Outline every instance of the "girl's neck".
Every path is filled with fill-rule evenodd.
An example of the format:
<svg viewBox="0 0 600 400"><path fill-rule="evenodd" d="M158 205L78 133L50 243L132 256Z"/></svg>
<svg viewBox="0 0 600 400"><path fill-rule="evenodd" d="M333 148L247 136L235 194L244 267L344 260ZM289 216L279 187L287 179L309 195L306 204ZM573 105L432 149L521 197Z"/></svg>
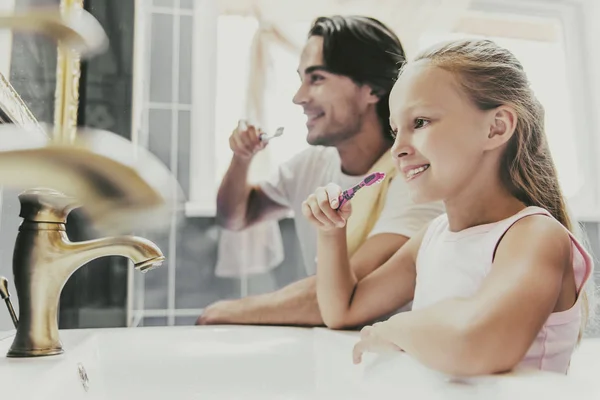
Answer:
<svg viewBox="0 0 600 400"><path fill-rule="evenodd" d="M457 232L472 227L489 223L500 221L513 215L526 208L526 205L516 198L501 184L500 179L489 179L489 175L486 179L475 179L462 191L452 198L445 200L445 207L449 222L450 231Z"/></svg>

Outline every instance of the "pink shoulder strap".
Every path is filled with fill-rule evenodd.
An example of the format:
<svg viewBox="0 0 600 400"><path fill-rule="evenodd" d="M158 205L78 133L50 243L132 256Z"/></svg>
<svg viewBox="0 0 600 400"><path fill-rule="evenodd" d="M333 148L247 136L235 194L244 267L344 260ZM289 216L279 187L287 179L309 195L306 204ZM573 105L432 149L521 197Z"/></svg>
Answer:
<svg viewBox="0 0 600 400"><path fill-rule="evenodd" d="M574 270L577 289L578 293L593 272L593 260L589 253L574 235L565 228L570 236L573 250L572 255L572 262ZM495 228L496 232L494 236L496 240L492 262L495 255L496 249L500 241L507 231L518 221L525 217L533 215L545 215L551 218L554 218L548 211L540 207L530 206L511 217L503 221Z"/></svg>

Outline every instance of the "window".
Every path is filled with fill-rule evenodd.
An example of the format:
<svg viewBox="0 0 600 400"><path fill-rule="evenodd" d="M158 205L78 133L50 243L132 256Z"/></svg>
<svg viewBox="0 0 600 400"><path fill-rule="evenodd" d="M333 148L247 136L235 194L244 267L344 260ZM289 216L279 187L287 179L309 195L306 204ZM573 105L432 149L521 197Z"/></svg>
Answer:
<svg viewBox="0 0 600 400"><path fill-rule="evenodd" d="M197 64L209 70L210 64L199 63L196 58L206 55L193 50L203 42L195 38L211 38L203 32L211 29L209 6L215 6L213 2L207 0L205 8L194 7L194 2L179 0L164 0L144 1L138 0L136 6L134 45L134 64L132 141L145 147L162 161L177 178L186 196L190 196L190 180L191 165L200 160L207 164L198 164L202 170L208 171L211 160L205 157L194 158L189 144L198 138L192 132L207 131L204 126L213 122L203 116L214 114L204 98L198 96L198 88L211 89L201 68L198 74ZM151 274L144 275L135 273L131 264L128 271L127 325L133 326L163 323L173 326L179 318L192 318L200 313L198 309L187 309L190 293L196 293L190 286L189 272L200 268L182 268L185 264L185 258L177 255L184 249L181 245L182 230L185 226L174 216L170 221L168 232L136 232L156 243L166 257L163 267ZM211 45L206 45L209 54Z"/></svg>
<svg viewBox="0 0 600 400"><path fill-rule="evenodd" d="M214 216L216 189L231 157L227 139L238 119L244 117L245 98L251 40L258 27L257 21L249 17L219 15L218 0L193 1L187 0L136 0L136 25L133 140L149 148L176 174L189 200L186 210L187 216ZM599 120L594 104L594 91L600 94L600 80L596 74L600 62L592 40L596 38L598 5L589 12L579 0L471 0L471 10L461 21L453 35L428 34L421 38L420 47L452 37L477 36L489 37L513 51L529 73L534 91L545 106L548 137L564 190L577 216L584 221L600 221L600 187L596 157ZM236 297L244 292L244 279L239 283L207 280L214 266L210 258L203 259L203 242L212 247L217 239L210 220L202 221L204 235L193 232L198 238L197 247L186 250L179 225L173 222L168 235L155 241L167 256L166 266L146 276L130 273L128 295L128 322L135 327L143 319L156 318L170 325L183 318L194 318L202 306L218 298ZM271 132L279 126L286 127L285 136L270 143L267 162L258 173L264 176L279 164L307 146L305 120L302 109L291 101L300 81L296 74L298 54L273 45L267 52L270 63L267 82L265 131ZM310 22L286 23L285 34L300 46L304 43ZM206 285L199 291L197 283L207 281Z"/></svg>

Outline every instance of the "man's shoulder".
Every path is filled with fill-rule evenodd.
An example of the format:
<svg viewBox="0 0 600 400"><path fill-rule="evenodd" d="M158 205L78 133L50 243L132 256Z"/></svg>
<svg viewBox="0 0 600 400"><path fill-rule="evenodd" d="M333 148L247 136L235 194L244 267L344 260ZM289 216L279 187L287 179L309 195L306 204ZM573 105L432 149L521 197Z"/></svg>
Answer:
<svg viewBox="0 0 600 400"><path fill-rule="evenodd" d="M334 175L336 170L340 170L339 154L335 148L320 146L310 146L296 154L290 159L280 165L277 174L279 185L284 185L289 198L291 202L296 202L305 200L308 195L312 193L319 187L328 184Z"/></svg>
<svg viewBox="0 0 600 400"><path fill-rule="evenodd" d="M312 173L317 174L325 170L328 170L332 168L339 168L339 155L334 147L314 146L309 146L309 147L299 152L286 163L287 167L301 173Z"/></svg>
<svg viewBox="0 0 600 400"><path fill-rule="evenodd" d="M317 146L311 145L297 154L296 158L297 157L304 160L309 160L313 161L320 160L324 160L339 159L339 155L335 147Z"/></svg>

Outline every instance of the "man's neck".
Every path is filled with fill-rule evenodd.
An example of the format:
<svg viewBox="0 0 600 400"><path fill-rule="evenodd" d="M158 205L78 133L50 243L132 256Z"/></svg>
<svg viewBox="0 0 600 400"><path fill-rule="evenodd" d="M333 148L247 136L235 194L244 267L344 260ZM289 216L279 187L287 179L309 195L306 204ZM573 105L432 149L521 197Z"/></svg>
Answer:
<svg viewBox="0 0 600 400"><path fill-rule="evenodd" d="M380 132L373 132L363 131L336 147L340 156L341 162L342 172L348 175L355 176L365 175L380 158L385 153L389 151L391 143L385 139Z"/></svg>

